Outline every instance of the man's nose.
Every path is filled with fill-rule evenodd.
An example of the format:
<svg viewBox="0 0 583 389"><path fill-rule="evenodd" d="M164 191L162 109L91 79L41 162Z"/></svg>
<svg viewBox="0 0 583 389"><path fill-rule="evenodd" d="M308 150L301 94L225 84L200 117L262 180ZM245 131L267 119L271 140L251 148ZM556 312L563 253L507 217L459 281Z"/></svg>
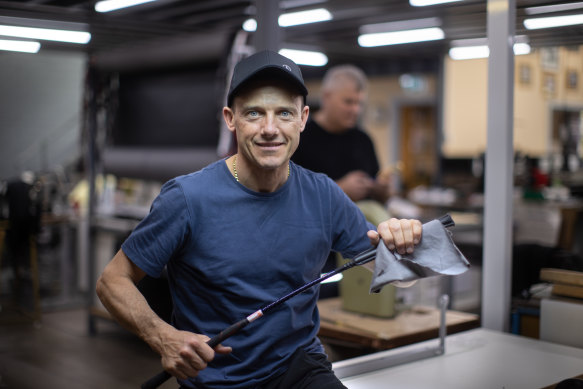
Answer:
<svg viewBox="0 0 583 389"><path fill-rule="evenodd" d="M271 135L276 134L278 130L277 128L277 124L275 115L271 114L267 114L269 115L266 115L262 133L263 132L266 135Z"/></svg>

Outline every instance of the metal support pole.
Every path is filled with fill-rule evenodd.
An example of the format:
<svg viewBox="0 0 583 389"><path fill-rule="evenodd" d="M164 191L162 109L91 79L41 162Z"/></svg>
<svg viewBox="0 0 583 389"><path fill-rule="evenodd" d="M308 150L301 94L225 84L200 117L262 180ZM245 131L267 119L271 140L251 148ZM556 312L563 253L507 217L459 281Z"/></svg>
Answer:
<svg viewBox="0 0 583 389"><path fill-rule="evenodd" d="M509 324L511 289L512 221L513 161L513 108L514 62L513 46L515 25L516 0L488 0L487 13L488 44L490 51L488 65L488 113L485 185L484 239L482 298L482 325L486 328L508 332Z"/></svg>
<svg viewBox="0 0 583 389"><path fill-rule="evenodd" d="M279 1L267 0L256 0L255 2L257 11L256 13L257 29L254 35L253 43L256 51L267 50L271 50L276 52L280 49L282 39L281 38L282 33L278 23L278 20L280 13Z"/></svg>
<svg viewBox="0 0 583 389"><path fill-rule="evenodd" d="M89 95L87 103L87 115L86 119L87 143L88 150L86 157L86 175L89 186L89 194L86 229L85 232L87 243L84 254L88 263L89 275L88 286L89 284L88 315L88 332L92 335L96 334L96 327L95 318L91 312L91 308L95 305L96 297L94 290L96 277L96 267L94 255L94 226L96 196L95 189L97 150L96 140L97 126L97 92L98 94L97 70L90 66L88 70L88 84L86 87Z"/></svg>

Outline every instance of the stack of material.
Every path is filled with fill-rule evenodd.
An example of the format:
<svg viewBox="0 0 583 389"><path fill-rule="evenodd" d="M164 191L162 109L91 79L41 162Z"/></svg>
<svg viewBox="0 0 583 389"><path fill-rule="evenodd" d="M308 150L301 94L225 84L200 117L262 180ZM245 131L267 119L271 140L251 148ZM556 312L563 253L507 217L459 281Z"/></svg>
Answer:
<svg viewBox="0 0 583 389"><path fill-rule="evenodd" d="M583 299L583 272L549 268L542 268L540 274L541 281L551 282L553 285L552 293L556 295Z"/></svg>

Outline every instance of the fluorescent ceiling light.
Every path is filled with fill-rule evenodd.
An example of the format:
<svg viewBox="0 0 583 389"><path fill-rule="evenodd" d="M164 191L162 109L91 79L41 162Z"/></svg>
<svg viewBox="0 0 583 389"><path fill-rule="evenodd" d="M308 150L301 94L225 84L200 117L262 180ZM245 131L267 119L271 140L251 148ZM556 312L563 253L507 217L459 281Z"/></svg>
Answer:
<svg viewBox="0 0 583 389"><path fill-rule="evenodd" d="M574 2L570 3L558 4L543 6L525 8L525 13L528 15L533 15L538 14L558 12L574 10L583 8L583 2Z"/></svg>
<svg viewBox="0 0 583 389"><path fill-rule="evenodd" d="M289 13L285 13L279 16L278 20L278 24L282 27L287 27L304 24L311 23L326 21L331 20L332 16L330 12L323 8Z"/></svg>
<svg viewBox="0 0 583 389"><path fill-rule="evenodd" d="M369 24L360 26L359 30L360 34L382 33L406 30L411 30L429 28L441 26L441 19L436 17L427 18L381 23Z"/></svg>
<svg viewBox="0 0 583 389"><path fill-rule="evenodd" d="M531 51L531 46L527 43L515 43L513 46L513 51L515 55L525 55L530 53Z"/></svg>
<svg viewBox="0 0 583 389"><path fill-rule="evenodd" d="M242 26L243 30L247 31L248 32L252 32L256 31L257 27L257 22L255 19L251 18L245 21Z"/></svg>
<svg viewBox="0 0 583 389"><path fill-rule="evenodd" d="M444 31L437 27L398 31L379 33L362 34L358 38L358 42L361 47L371 47L389 45L411 43L444 39Z"/></svg>
<svg viewBox="0 0 583 389"><path fill-rule="evenodd" d="M455 47L450 48L449 53L450 58L454 60L464 60L482 58L487 58L489 55L489 49L487 45L482 46Z"/></svg>
<svg viewBox="0 0 583 389"><path fill-rule="evenodd" d="M0 35L5 36L45 40L85 44L89 42L91 38L91 34L87 32L79 31L62 30L30 27L24 27L5 25L0 25Z"/></svg>
<svg viewBox="0 0 583 389"><path fill-rule="evenodd" d="M409 0L410 5L419 7L426 6L430 6L440 4L455 2L460 1L462 0Z"/></svg>
<svg viewBox="0 0 583 389"><path fill-rule="evenodd" d="M524 19L524 26L528 29L539 29L559 27L572 25L583 24L583 14L578 14L574 15L570 15L549 17L535 18Z"/></svg>
<svg viewBox="0 0 583 389"><path fill-rule="evenodd" d="M319 66L323 66L328 63L328 59L326 55L320 52L290 49L284 49L279 50L279 54L280 54L290 59L296 63L300 65Z"/></svg>
<svg viewBox="0 0 583 389"><path fill-rule="evenodd" d="M102 1L98 1L95 5L95 11L105 13L103 12L108 12L120 9L138 5L151 2L157 0L104 0Z"/></svg>
<svg viewBox="0 0 583 389"><path fill-rule="evenodd" d="M290 13L285 13L279 16L278 23L280 27L288 27L298 25L331 20L333 16L325 9L321 8L319 9ZM252 18L245 20L242 27L245 31L252 32L256 31L257 27L257 21Z"/></svg>
<svg viewBox="0 0 583 389"><path fill-rule="evenodd" d="M29 41L7 40L0 39L0 50L12 51L28 53L37 53L41 46L39 42Z"/></svg>
<svg viewBox="0 0 583 389"><path fill-rule="evenodd" d="M486 38L479 38L477 39L458 40L450 42L452 46L449 51L449 56L454 60L463 60L483 58L487 58L489 55L489 49ZM531 49L530 45L528 43L524 42L522 37L516 37L514 41L520 41L513 45L513 49L514 55L522 55L530 53Z"/></svg>

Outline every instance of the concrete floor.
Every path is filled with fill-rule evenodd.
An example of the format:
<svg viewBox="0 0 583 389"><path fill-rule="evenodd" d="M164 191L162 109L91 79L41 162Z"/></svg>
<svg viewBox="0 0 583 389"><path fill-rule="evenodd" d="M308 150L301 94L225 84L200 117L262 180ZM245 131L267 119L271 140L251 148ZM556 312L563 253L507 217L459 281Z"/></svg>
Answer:
<svg viewBox="0 0 583 389"><path fill-rule="evenodd" d="M137 389L146 380L160 371L161 367L158 356L148 346L116 324L105 320L99 320L97 324L98 335L91 336L88 332L88 315L86 309L61 310L49 312L43 312L41 321L36 323L16 309L4 305L0 315L0 389L63 389L74 388L97 389ZM159 388L165 389L177 388L178 384L172 379Z"/></svg>

